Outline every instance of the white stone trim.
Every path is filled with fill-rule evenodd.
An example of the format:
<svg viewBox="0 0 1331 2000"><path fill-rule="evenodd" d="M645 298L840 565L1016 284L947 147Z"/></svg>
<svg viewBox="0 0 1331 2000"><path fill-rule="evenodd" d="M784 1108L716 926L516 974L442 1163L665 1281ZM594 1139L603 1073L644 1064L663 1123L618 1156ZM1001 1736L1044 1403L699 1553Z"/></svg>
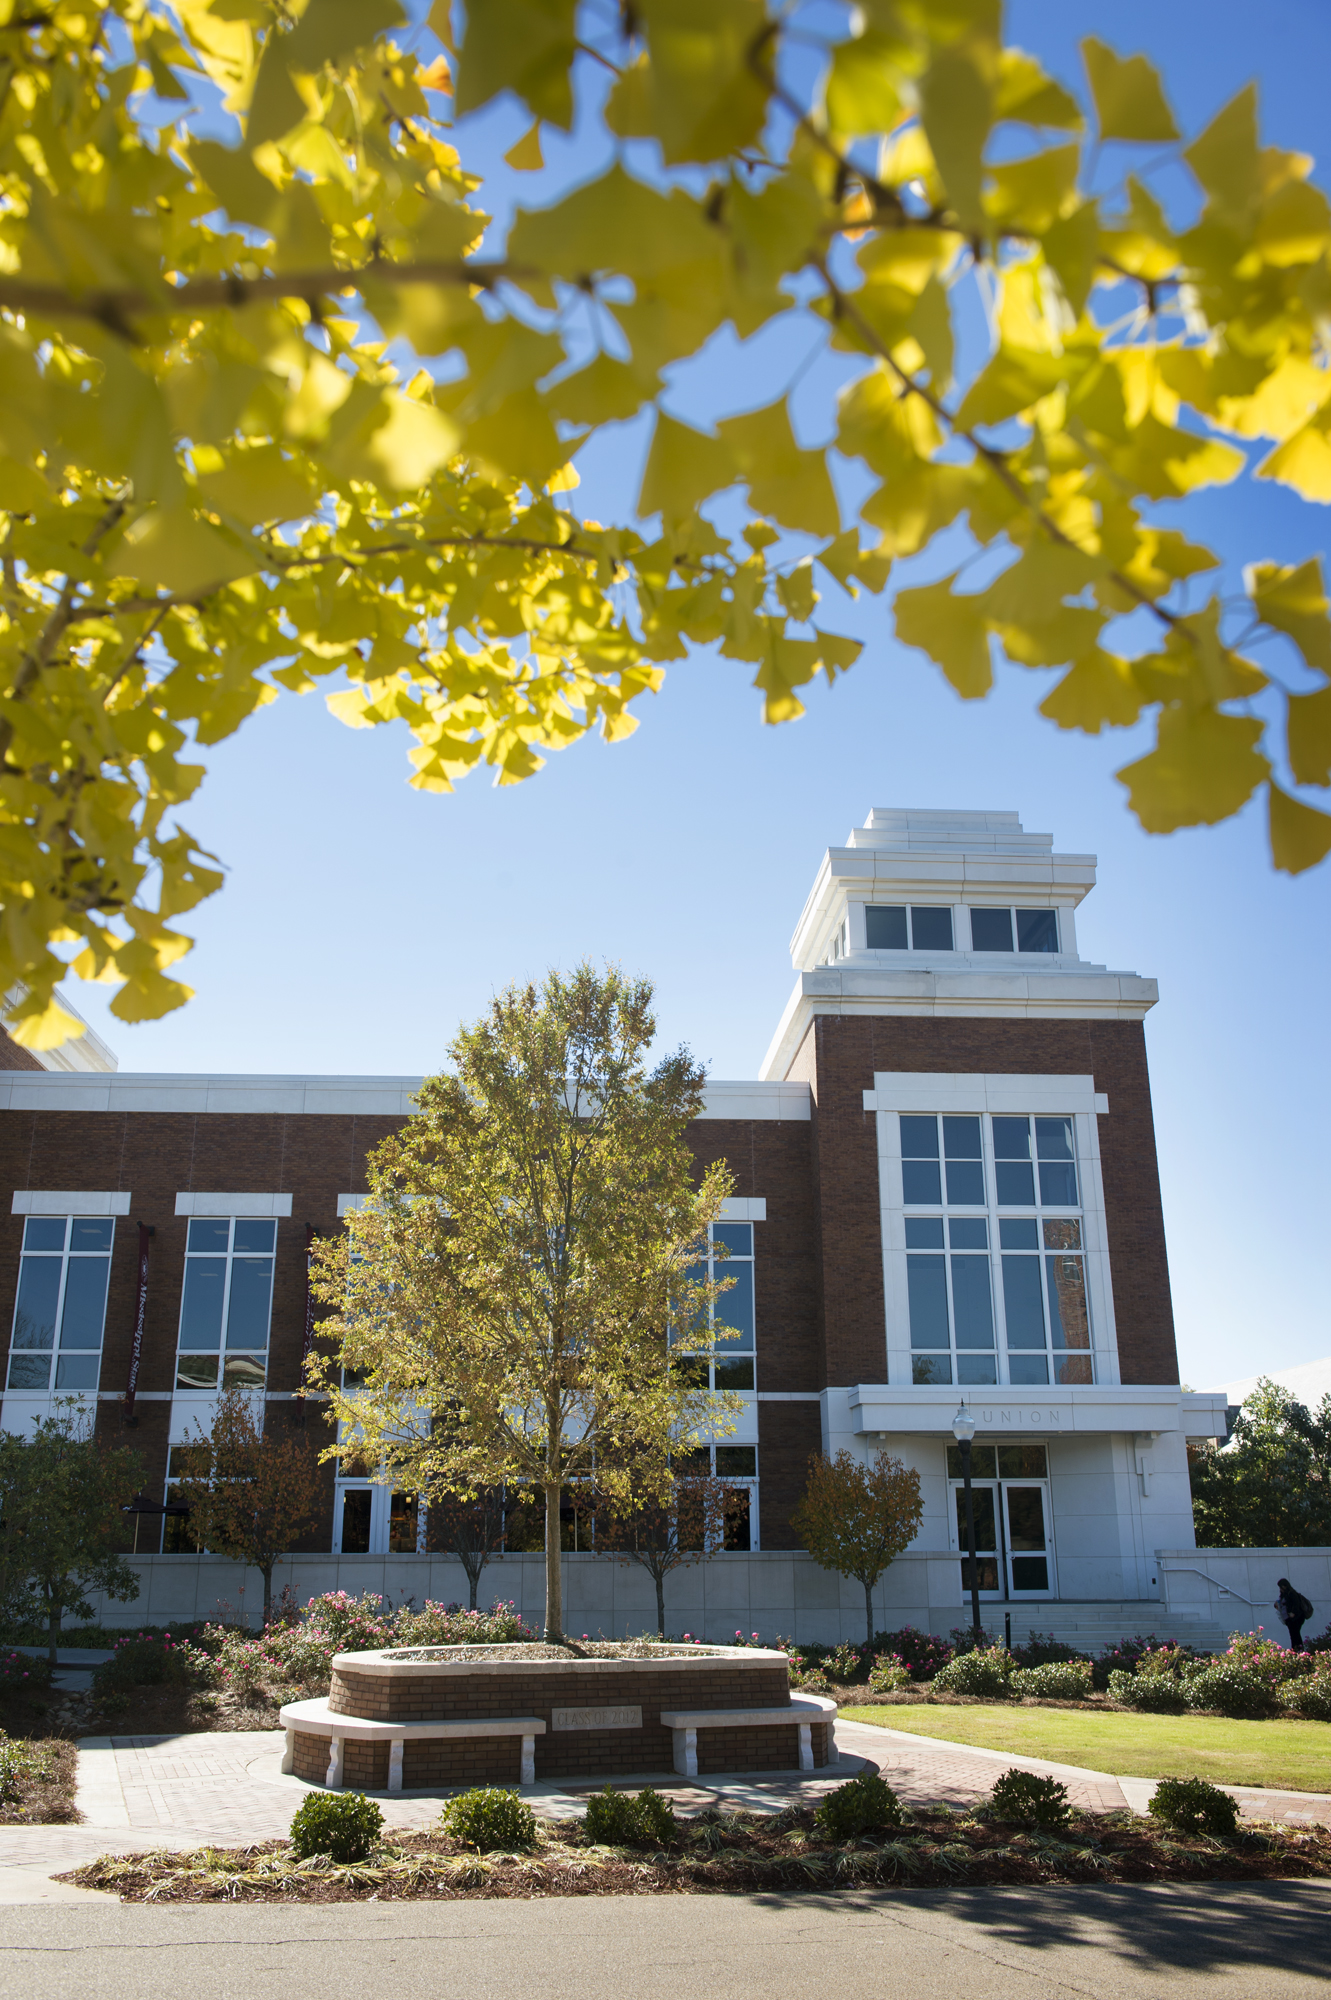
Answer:
<svg viewBox="0 0 1331 2000"><path fill-rule="evenodd" d="M189 1217L290 1218L292 1211L293 1196L289 1193L264 1193L199 1191L195 1192L178 1192L175 1199L175 1215Z"/></svg>
<svg viewBox="0 0 1331 2000"><path fill-rule="evenodd" d="M752 1222L767 1222L766 1198L747 1198L731 1197L723 1201L719 1221Z"/></svg>
<svg viewBox="0 0 1331 2000"><path fill-rule="evenodd" d="M53 1191L26 1190L13 1192L11 1214L27 1216L120 1216L129 1214L132 1197L130 1192L77 1190Z"/></svg>
<svg viewBox="0 0 1331 2000"><path fill-rule="evenodd" d="M706 1086L704 1104L696 1116L702 1120L771 1121L809 1121L811 1117L811 1095L807 1084L780 1080L750 1081L709 1081Z"/></svg>
<svg viewBox="0 0 1331 2000"><path fill-rule="evenodd" d="M909 1072L875 1073L874 1089L863 1093L864 1109L899 1113L924 1112L1011 1114L1019 1115L1039 1112L1092 1114L1108 1107L1107 1099L1098 1104L1092 1076L1069 1074L1024 1075L1017 1074Z"/></svg>

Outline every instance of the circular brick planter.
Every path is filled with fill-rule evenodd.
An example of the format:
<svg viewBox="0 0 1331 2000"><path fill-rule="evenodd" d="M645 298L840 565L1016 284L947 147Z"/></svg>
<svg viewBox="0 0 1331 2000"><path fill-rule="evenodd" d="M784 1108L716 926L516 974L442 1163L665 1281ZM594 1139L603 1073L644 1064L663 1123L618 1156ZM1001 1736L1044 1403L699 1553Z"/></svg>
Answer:
<svg viewBox="0 0 1331 2000"><path fill-rule="evenodd" d="M832 1761L835 1702L790 1693L787 1655L776 1650L718 1647L677 1648L662 1645L639 1657L481 1658L487 1648L410 1649L337 1654L328 1699L293 1703L281 1710L288 1740L284 1769L319 1785L395 1791L556 1781L583 1782L622 1775L814 1769Z"/></svg>

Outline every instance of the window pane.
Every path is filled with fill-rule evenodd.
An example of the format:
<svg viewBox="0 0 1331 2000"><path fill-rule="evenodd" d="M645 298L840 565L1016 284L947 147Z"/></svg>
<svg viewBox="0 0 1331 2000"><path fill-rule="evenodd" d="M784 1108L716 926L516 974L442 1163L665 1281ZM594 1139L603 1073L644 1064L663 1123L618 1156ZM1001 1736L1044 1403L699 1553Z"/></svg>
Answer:
<svg viewBox="0 0 1331 2000"><path fill-rule="evenodd" d="M753 1265L745 1263L736 1265L722 1264L717 1267L718 1280L733 1281L716 1301L715 1325L739 1330L739 1338L725 1341L725 1349L730 1352L751 1351L754 1345L754 1284Z"/></svg>
<svg viewBox="0 0 1331 2000"><path fill-rule="evenodd" d="M912 1355L912 1384L917 1386L946 1385L952 1382L951 1363L949 1355L930 1355L917 1353Z"/></svg>
<svg viewBox="0 0 1331 2000"><path fill-rule="evenodd" d="M1047 1476L1047 1456L1045 1446L1037 1444L998 1447L998 1476L1007 1479L1030 1477L1043 1478Z"/></svg>
<svg viewBox="0 0 1331 2000"><path fill-rule="evenodd" d="M723 1547L726 1552L749 1552L752 1547L750 1493L743 1488L734 1490L725 1500L724 1509Z"/></svg>
<svg viewBox="0 0 1331 2000"><path fill-rule="evenodd" d="M716 1476L723 1478L730 1477L751 1478L757 1475L756 1446L718 1445L716 1449Z"/></svg>
<svg viewBox="0 0 1331 2000"><path fill-rule="evenodd" d="M24 1232L23 1247L25 1251L37 1251L58 1252L65 1248L66 1218L34 1218L27 1219Z"/></svg>
<svg viewBox="0 0 1331 2000"><path fill-rule="evenodd" d="M750 1392L754 1390L754 1363L752 1359L724 1359L718 1356L713 1367L716 1390Z"/></svg>
<svg viewBox="0 0 1331 2000"><path fill-rule="evenodd" d="M917 951L951 951L953 946L952 913L950 907L912 906L911 911L912 948Z"/></svg>
<svg viewBox="0 0 1331 2000"><path fill-rule="evenodd" d="M950 1345L944 1261L943 1256L907 1256L909 1310L912 1347L918 1349L946 1348Z"/></svg>
<svg viewBox="0 0 1331 2000"><path fill-rule="evenodd" d="M58 1258L24 1256L21 1261L20 1276L12 1340L13 1349L50 1349L54 1344L55 1322L62 1265Z"/></svg>
<svg viewBox="0 0 1331 2000"><path fill-rule="evenodd" d="M1075 1153L1072 1118L1067 1117L1037 1117L1035 1121L1038 1158L1042 1161L1070 1161L1075 1159Z"/></svg>
<svg viewBox="0 0 1331 2000"><path fill-rule="evenodd" d="M416 1495L394 1491L390 1496L389 1549L392 1553L415 1552L417 1547L419 1515Z"/></svg>
<svg viewBox="0 0 1331 2000"><path fill-rule="evenodd" d="M233 1248L236 1252L272 1254L274 1250L276 1225L275 1220L251 1219L236 1219Z"/></svg>
<svg viewBox="0 0 1331 2000"><path fill-rule="evenodd" d="M938 1159L939 1153L937 1118L933 1116L904 1115L900 1117L902 1158L907 1159Z"/></svg>
<svg viewBox="0 0 1331 2000"><path fill-rule="evenodd" d="M63 1353L57 1358L55 1384L56 1390L92 1391L97 1390L100 1370L100 1355L77 1353L68 1355Z"/></svg>
<svg viewBox="0 0 1331 2000"><path fill-rule="evenodd" d="M972 1479L992 1479L996 1476L995 1447L976 1443L971 1447ZM964 1477L961 1450L957 1445L947 1446L947 1473L949 1478L960 1479Z"/></svg>
<svg viewBox="0 0 1331 2000"><path fill-rule="evenodd" d="M1014 1556L1011 1563L1013 1588L1019 1591L1047 1591L1049 1587L1047 1557Z"/></svg>
<svg viewBox="0 0 1331 2000"><path fill-rule="evenodd" d="M1060 1255L1045 1257L1052 1346L1083 1350L1091 1348L1082 1259L1076 1256Z"/></svg>
<svg viewBox="0 0 1331 2000"><path fill-rule="evenodd" d="M712 1234L715 1243L724 1245L732 1258L737 1257L751 1258L754 1254L753 1235L753 1225L748 1223L718 1223L713 1225Z"/></svg>
<svg viewBox="0 0 1331 2000"><path fill-rule="evenodd" d="M995 1344L989 1262L986 1256L953 1256L952 1261L952 1286L956 1345L958 1349L992 1349Z"/></svg>
<svg viewBox="0 0 1331 2000"><path fill-rule="evenodd" d="M186 1354L178 1356L176 1388L187 1390L208 1390L216 1388L217 1382L218 1359L216 1354Z"/></svg>
<svg viewBox="0 0 1331 2000"><path fill-rule="evenodd" d="M942 1217L934 1218L907 1218L905 1224L906 1245L908 1249L944 1249L944 1227Z"/></svg>
<svg viewBox="0 0 1331 2000"><path fill-rule="evenodd" d="M999 1224L1001 1248L1007 1250L1035 1250L1039 1247L1036 1222L1032 1219L1001 1219Z"/></svg>
<svg viewBox="0 0 1331 2000"><path fill-rule="evenodd" d="M1029 1122L1027 1118L1003 1117L995 1116L992 1120L995 1159L1029 1160L1031 1156Z"/></svg>
<svg viewBox="0 0 1331 2000"><path fill-rule="evenodd" d="M973 1353L959 1352L957 1358L957 1382L962 1385L991 1385L996 1383L996 1363L992 1353L985 1355Z"/></svg>
<svg viewBox="0 0 1331 2000"><path fill-rule="evenodd" d="M907 946L906 910L904 906L866 906L866 944L869 949L905 950Z"/></svg>
<svg viewBox="0 0 1331 2000"><path fill-rule="evenodd" d="M220 1347L221 1326L226 1270L226 1259L211 1258L187 1258L181 1324L180 1343L181 1349L215 1351Z"/></svg>
<svg viewBox="0 0 1331 2000"><path fill-rule="evenodd" d="M948 1200L950 1204L963 1205L983 1205L985 1200L983 1166L978 1162L947 1160L946 1169Z"/></svg>
<svg viewBox="0 0 1331 2000"><path fill-rule="evenodd" d="M942 1199L940 1169L938 1163L929 1161L905 1160L903 1164L903 1199L906 1206L919 1205L940 1206Z"/></svg>
<svg viewBox="0 0 1331 2000"><path fill-rule="evenodd" d="M991 1488L980 1487L972 1490L972 1516L977 1554L993 1551L996 1547L994 1494ZM955 1491L958 1538L963 1552L967 1549L969 1539L966 1520L964 1487Z"/></svg>
<svg viewBox="0 0 1331 2000"><path fill-rule="evenodd" d="M71 1251L109 1253L112 1247L114 1226L113 1218L88 1218L76 1217L71 1219L70 1244Z"/></svg>
<svg viewBox="0 0 1331 2000"><path fill-rule="evenodd" d="M1024 953L1058 953L1057 913L1053 910L1018 910L1016 914L1017 922L1018 950Z"/></svg>
<svg viewBox="0 0 1331 2000"><path fill-rule="evenodd" d="M1046 1343L1038 1257L1004 1255L1002 1259L1006 1336L1008 1349L1043 1348Z"/></svg>
<svg viewBox="0 0 1331 2000"><path fill-rule="evenodd" d="M997 1189L997 1201L1000 1206L1034 1206L1034 1188L1033 1167L1028 1163L1000 1161L995 1162Z"/></svg>
<svg viewBox="0 0 1331 2000"><path fill-rule="evenodd" d="M8 1385L11 1390L23 1389L47 1391L49 1385L51 1362L50 1352L21 1352L16 1350L11 1354Z"/></svg>
<svg viewBox="0 0 1331 2000"><path fill-rule="evenodd" d="M342 1525L341 1548L343 1554L365 1554L369 1552L370 1532L371 1492L365 1489L352 1489L342 1491Z"/></svg>
<svg viewBox="0 0 1331 2000"><path fill-rule="evenodd" d="M943 1120L944 1150L947 1160L980 1160L982 1156L980 1126L980 1118L965 1116L945 1116Z"/></svg>
<svg viewBox="0 0 1331 2000"><path fill-rule="evenodd" d="M72 1258L68 1264L64 1302L61 1320L60 1345L62 1349L97 1349L101 1347L110 1259L103 1257Z"/></svg>
<svg viewBox="0 0 1331 2000"><path fill-rule="evenodd" d="M232 1261L231 1288L227 1321L227 1348L263 1349L267 1348L273 1265L271 1258L234 1257Z"/></svg>
<svg viewBox="0 0 1331 2000"><path fill-rule="evenodd" d="M953 1249L984 1250L988 1248L987 1222L981 1218L960 1218L954 1217L949 1219L950 1244Z"/></svg>
<svg viewBox="0 0 1331 2000"><path fill-rule="evenodd" d="M1008 909L972 908L970 913L973 951L1011 952L1013 948L1011 914Z"/></svg>
<svg viewBox="0 0 1331 2000"><path fill-rule="evenodd" d="M1046 1544L1042 1490L1037 1487L1011 1487L1006 1492L1007 1517L1011 1549L1014 1554L1044 1551Z"/></svg>
<svg viewBox="0 0 1331 2000"><path fill-rule="evenodd" d="M1033 1354L1009 1354L1009 1379L1014 1386L1047 1385L1049 1378L1047 1358L1043 1355Z"/></svg>
<svg viewBox="0 0 1331 2000"><path fill-rule="evenodd" d="M1048 1219L1042 1224L1045 1249L1066 1250L1081 1250L1081 1223L1075 1219Z"/></svg>
<svg viewBox="0 0 1331 2000"><path fill-rule="evenodd" d="M1041 1201L1044 1206L1073 1207L1078 1205L1076 1168L1070 1164L1047 1164L1042 1162L1039 1168Z"/></svg>
<svg viewBox="0 0 1331 2000"><path fill-rule="evenodd" d="M230 1220L214 1218L193 1220L189 1222L187 1247L190 1252L225 1252L230 1246Z"/></svg>
<svg viewBox="0 0 1331 2000"><path fill-rule="evenodd" d="M256 1355L227 1353L223 1367L223 1388L262 1388L266 1376L264 1355Z"/></svg>
<svg viewBox="0 0 1331 2000"><path fill-rule="evenodd" d="M1061 1385L1091 1385L1094 1380L1092 1357L1088 1354L1059 1353L1054 1360L1054 1380Z"/></svg>

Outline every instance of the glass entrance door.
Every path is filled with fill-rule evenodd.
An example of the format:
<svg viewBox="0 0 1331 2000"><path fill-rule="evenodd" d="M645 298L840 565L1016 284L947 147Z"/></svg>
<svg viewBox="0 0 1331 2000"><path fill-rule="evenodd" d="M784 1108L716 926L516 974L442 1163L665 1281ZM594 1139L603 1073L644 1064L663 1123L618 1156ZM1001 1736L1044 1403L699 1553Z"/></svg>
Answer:
<svg viewBox="0 0 1331 2000"><path fill-rule="evenodd" d="M1003 1594L1000 1584L1000 1552L998 1540L999 1490L997 1485L972 1480L972 1496L978 1588L981 1598L1001 1598ZM969 1597L971 1586L964 1485L958 1483L954 1490L957 1544L962 1553L961 1564L963 1597Z"/></svg>
<svg viewBox="0 0 1331 2000"><path fill-rule="evenodd" d="M1054 1596L1056 1589L1046 1450L1043 1445L994 1446L977 1443L972 1450L972 1487L978 1588L981 1598L990 1601ZM953 1492L954 1547L960 1552L963 1599L969 1596L971 1584L967 1544L964 1483L959 1449L948 1447L947 1468Z"/></svg>
<svg viewBox="0 0 1331 2000"><path fill-rule="evenodd" d="M1003 1484L1008 1582L1010 1596L1019 1597L1051 1594L1051 1567L1048 1534L1048 1488L1042 1483Z"/></svg>

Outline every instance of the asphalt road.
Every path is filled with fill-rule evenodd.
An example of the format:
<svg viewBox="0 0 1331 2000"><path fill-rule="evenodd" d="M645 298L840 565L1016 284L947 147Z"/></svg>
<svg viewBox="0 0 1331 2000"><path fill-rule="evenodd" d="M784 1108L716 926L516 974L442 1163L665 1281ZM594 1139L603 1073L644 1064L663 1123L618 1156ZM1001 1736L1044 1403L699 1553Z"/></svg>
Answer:
<svg viewBox="0 0 1331 2000"><path fill-rule="evenodd" d="M1300 2000L1324 1993L1331 1974L1331 1884L1210 1885L886 1892L838 1897L663 1897L340 1905L322 1908L29 1905L0 1912L0 1995L10 2000L247 2000L265 1990L285 2000L400 2000L403 1994L477 2000L576 1995L581 2000L679 2000L682 1994L729 2000L886 1994L916 2000L1135 1999L1168 1995L1170 2000Z"/></svg>

